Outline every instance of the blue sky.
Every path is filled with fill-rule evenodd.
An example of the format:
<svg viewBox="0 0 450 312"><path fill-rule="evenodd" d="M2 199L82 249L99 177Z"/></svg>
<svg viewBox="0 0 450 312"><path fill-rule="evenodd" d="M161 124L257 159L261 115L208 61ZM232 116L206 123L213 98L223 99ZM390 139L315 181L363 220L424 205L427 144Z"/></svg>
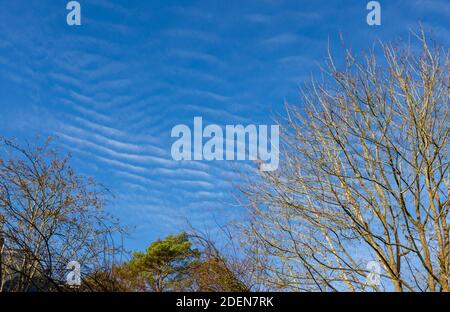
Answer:
<svg viewBox="0 0 450 312"><path fill-rule="evenodd" d="M406 37L410 29L417 29L419 20L446 47L450 39L448 25L450 6L447 0L380 1L382 10L382 25L369 27L366 23L366 1L311 0L283 1L268 0L250 1L155 1L79 0L82 7L82 27L71 27L66 24L66 0L0 0L0 134L22 141L36 142L50 135L58 137L57 144L73 154L73 166L81 173L92 176L110 188L115 196L107 208L125 223L135 228L126 246L130 248L144 248L152 239L181 230L188 220L199 228L213 228L216 221L225 222L239 217L243 210L233 199L230 182L237 180L232 168L249 164L221 162L176 162L171 159L170 148L173 141L169 133L174 125L181 123L192 125L194 116L203 116L204 123L229 124L270 124L273 116L282 110L284 102L299 103L299 87L318 72L318 65L323 64L328 44L336 51L340 49L339 32L343 35L346 45L357 51L373 47L377 39L393 41Z"/></svg>

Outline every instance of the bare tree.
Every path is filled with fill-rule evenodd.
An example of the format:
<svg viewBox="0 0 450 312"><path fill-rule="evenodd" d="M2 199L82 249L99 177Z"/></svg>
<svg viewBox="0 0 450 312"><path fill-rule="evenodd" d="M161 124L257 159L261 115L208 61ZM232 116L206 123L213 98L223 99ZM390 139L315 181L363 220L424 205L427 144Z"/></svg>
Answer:
<svg viewBox="0 0 450 312"><path fill-rule="evenodd" d="M448 51L429 41L423 31L413 35L413 43L401 48L388 44L381 44L381 54L371 51L359 59L349 51L345 50L345 64L341 70L329 54L323 82L314 82L303 92L301 108L288 104L286 117L280 118L283 135L280 168L277 172L259 172L259 178L251 177L243 188L251 212L250 225L244 228L248 249L255 254L255 263L264 273L260 283L272 289L331 291L393 290L398 291L449 291L449 181L449 66Z"/></svg>
<svg viewBox="0 0 450 312"><path fill-rule="evenodd" d="M258 291L258 285L253 285L252 282L258 279L255 276L259 271L254 270L255 268L252 263L252 258L247 257L242 251L239 241L233 236L235 227L232 225L224 226L217 223L217 227L219 231L215 236L220 235L221 240L220 245L214 241L211 234L197 229L190 225L189 238L200 251L199 261L194 264L192 268L191 278L193 279L193 290L204 292L226 292L228 291L241 292Z"/></svg>
<svg viewBox="0 0 450 312"><path fill-rule="evenodd" d="M92 180L78 175L69 167L69 157L62 157L47 144L39 148L22 147L9 140L1 139L0 144L0 275L0 291L31 291L64 290L67 272L66 267L70 261L78 261L81 266L81 272L86 274L97 269L111 267L115 255L121 251L121 246L115 244L115 240L124 232L115 219L104 212L106 190Z"/></svg>

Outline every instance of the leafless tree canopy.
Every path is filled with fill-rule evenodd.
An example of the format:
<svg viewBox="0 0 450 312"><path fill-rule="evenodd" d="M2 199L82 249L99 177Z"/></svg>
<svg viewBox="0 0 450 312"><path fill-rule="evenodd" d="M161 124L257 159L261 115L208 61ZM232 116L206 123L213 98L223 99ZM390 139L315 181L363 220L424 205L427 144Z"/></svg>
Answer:
<svg viewBox="0 0 450 312"><path fill-rule="evenodd" d="M329 56L324 82L312 84L303 94L301 108L292 105L287 107L287 117L280 120L284 136L280 170L274 173L260 173L259 179L250 178L243 191L251 208L251 226L245 229L250 249L255 256L255 262L264 273L261 283L272 289L336 291L385 290L408 291L449 291L449 192L449 66L448 51L429 41L422 31L419 35L413 34L413 43L401 49L389 44L380 44L382 53L370 52L357 59L347 50L345 66L337 66ZM380 266L380 275L372 275L368 261L376 261Z"/></svg>
<svg viewBox="0 0 450 312"><path fill-rule="evenodd" d="M36 291L63 290L65 286L67 272L66 267L70 261L78 261L81 266L81 271L85 273L104 267L110 267L115 254L121 250L114 243L114 235L120 234L121 230L114 219L107 215L103 210L105 191L93 181L75 174L68 164L69 158L60 156L47 145L40 148L23 148L13 142L2 139L0 145L0 291Z"/></svg>

